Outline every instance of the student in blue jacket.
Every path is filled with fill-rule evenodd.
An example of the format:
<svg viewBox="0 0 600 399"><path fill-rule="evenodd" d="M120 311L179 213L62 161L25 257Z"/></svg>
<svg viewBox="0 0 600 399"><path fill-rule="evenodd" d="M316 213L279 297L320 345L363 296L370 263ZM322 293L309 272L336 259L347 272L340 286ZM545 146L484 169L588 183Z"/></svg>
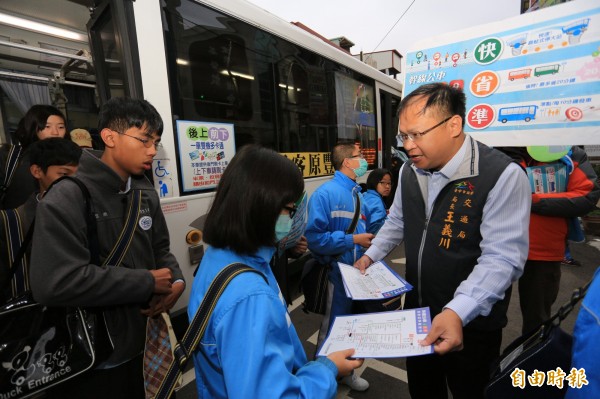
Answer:
<svg viewBox="0 0 600 399"><path fill-rule="evenodd" d="M204 227L204 240L209 246L203 258L193 283L188 312L190 321L200 305L212 280L227 265L238 262L259 270L267 280L255 273L242 273L234 278L218 300L199 345L193 356L199 398L334 398L337 390L336 378L349 375L352 370L361 366L363 360L348 360L354 349L337 352L326 357L309 362L288 313L286 304L269 265L275 250L275 244L289 233L295 213L294 202L303 195L304 181L299 169L293 163L272 150L248 144L235 155L222 176Z"/></svg>
<svg viewBox="0 0 600 399"><path fill-rule="evenodd" d="M367 190L363 195L363 199L370 216L367 225L367 232L369 233L376 234L379 230L387 217L387 210L385 204L385 199L390 195L392 186L392 174L386 169L379 168L373 170L368 177L366 182Z"/></svg>

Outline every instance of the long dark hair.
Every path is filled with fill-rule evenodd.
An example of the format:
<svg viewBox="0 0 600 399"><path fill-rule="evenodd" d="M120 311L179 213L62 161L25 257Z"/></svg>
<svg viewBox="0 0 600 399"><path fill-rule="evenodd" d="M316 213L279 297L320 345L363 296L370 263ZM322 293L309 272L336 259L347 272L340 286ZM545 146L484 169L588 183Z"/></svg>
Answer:
<svg viewBox="0 0 600 399"><path fill-rule="evenodd" d="M33 105L26 113L19 123L15 134L17 139L22 146L26 148L32 143L39 140L37 134L46 127L48 118L53 115L59 116L66 123L66 119L62 112L53 106L49 105L37 104L39 105ZM66 128L65 138L70 139L69 131Z"/></svg>
<svg viewBox="0 0 600 399"><path fill-rule="evenodd" d="M377 186L378 184L385 175L390 175L390 179L392 176L388 169L379 168L378 169L374 169L369 175L366 183L367 189L369 189L377 191Z"/></svg>
<svg viewBox="0 0 600 399"><path fill-rule="evenodd" d="M237 253L248 254L255 253L260 247L273 245L275 241L275 224L283 206L298 199L303 194L304 182L301 172L295 164L273 150L255 145L246 145L234 156L222 176L204 226L204 241L215 248L230 248Z"/></svg>

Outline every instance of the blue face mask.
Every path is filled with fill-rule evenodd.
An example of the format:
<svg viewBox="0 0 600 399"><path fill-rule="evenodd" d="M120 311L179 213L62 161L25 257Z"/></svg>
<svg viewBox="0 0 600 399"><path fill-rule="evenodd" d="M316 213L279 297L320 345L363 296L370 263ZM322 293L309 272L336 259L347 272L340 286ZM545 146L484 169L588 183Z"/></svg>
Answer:
<svg viewBox="0 0 600 399"><path fill-rule="evenodd" d="M293 221L288 214L280 214L277 220L275 228L276 242L278 242L285 238L290 232L292 227Z"/></svg>
<svg viewBox="0 0 600 399"><path fill-rule="evenodd" d="M367 161L363 158L360 158L359 161L359 167L355 169L352 169L356 176L357 177L361 177L366 173L368 169L368 165Z"/></svg>

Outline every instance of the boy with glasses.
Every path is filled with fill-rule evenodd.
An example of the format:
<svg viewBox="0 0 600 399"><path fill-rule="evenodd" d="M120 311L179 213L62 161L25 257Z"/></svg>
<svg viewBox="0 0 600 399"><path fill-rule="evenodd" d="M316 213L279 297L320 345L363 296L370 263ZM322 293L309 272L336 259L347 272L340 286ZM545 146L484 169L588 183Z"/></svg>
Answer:
<svg viewBox="0 0 600 399"><path fill-rule="evenodd" d="M163 122L156 109L146 100L126 98L112 98L102 107L99 117L99 131L105 146L104 152L87 150L83 152L76 177L87 187L91 196L91 206L97 222L98 249L100 261L106 259L117 242L125 224L128 209L141 194L139 209L133 220L134 233L119 265L93 265L87 239L88 235L87 214L81 189L73 182L67 180L58 183L38 206L31 264L31 281L34 298L40 303L51 306L101 307L114 349L108 358L96 367L47 391L47 398L116 398L145 398L142 364L147 319L173 307L185 288L182 273L174 256L170 251L169 234L156 190L143 174L151 168L163 128Z"/></svg>
<svg viewBox="0 0 600 399"><path fill-rule="evenodd" d="M363 271L375 261L381 259L404 240L406 255L406 280L415 287L406 296L405 308L429 307L433 318L430 332L421 345L434 345L435 354L406 358L409 389L412 398L447 398L448 387L454 398L483 398L491 364L499 355L503 328L507 323L506 311L508 306L511 285L522 273L528 250L528 231L531 196L528 180L522 170L505 155L476 141L464 133L466 99L463 92L442 83L422 85L403 99L399 111L399 136L410 159L401 168L397 191L388 217L371 246L355 266Z"/></svg>

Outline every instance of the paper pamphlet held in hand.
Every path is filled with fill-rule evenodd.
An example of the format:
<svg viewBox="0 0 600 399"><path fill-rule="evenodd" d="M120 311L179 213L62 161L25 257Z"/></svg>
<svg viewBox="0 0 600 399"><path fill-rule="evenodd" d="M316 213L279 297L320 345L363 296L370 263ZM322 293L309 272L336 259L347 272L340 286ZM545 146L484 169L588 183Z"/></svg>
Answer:
<svg viewBox="0 0 600 399"><path fill-rule="evenodd" d="M326 356L334 352L351 348L355 349L354 358L383 358L417 356L433 353L433 345L421 346L418 342L425 338L431 327L430 311L428 307L399 311L342 316L336 317L329 334L317 356Z"/></svg>
<svg viewBox="0 0 600 399"><path fill-rule="evenodd" d="M360 273L360 270L350 265L342 263L338 263L344 283L347 296L355 300L371 300L395 297L411 290L412 286L392 270L383 261L379 261L372 264L366 271L364 275Z"/></svg>
<svg viewBox="0 0 600 399"><path fill-rule="evenodd" d="M307 195L305 191L301 198L297 202L297 208L294 216L292 219L292 226L290 231L288 235L282 240L278 244L278 250L282 252L288 249L293 248L302 236L305 230L307 222Z"/></svg>

